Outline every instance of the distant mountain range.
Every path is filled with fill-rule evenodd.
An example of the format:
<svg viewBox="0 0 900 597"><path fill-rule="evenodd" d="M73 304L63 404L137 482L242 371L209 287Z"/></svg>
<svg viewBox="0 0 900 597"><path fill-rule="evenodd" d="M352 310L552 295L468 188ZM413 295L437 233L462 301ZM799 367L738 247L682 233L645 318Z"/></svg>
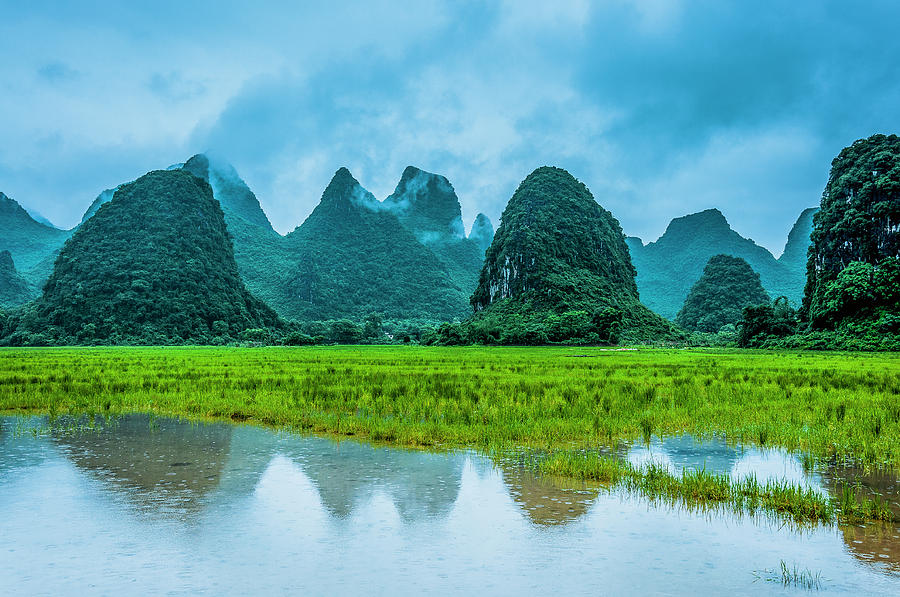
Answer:
<svg viewBox="0 0 900 597"><path fill-rule="evenodd" d="M207 182L220 205L233 243L235 262L248 289L286 318L301 320L347 318L358 320L375 311L388 318L436 321L466 318L472 311L470 303L494 231L489 218L479 213L466 237L460 204L451 183L444 177L410 166L405 169L393 193L382 202L373 196L344 168L338 170L315 209L301 225L284 237L275 231L255 195L231 165L201 153L168 169L183 169ZM766 291L773 297L784 295L799 305L805 281L806 257L814 209L805 210L798 218L780 258L732 230L722 213L714 209L674 219L660 239L645 246L639 238L627 237L641 302L660 314L672 320L711 256L721 254L743 258L759 273ZM16 202L0 192L0 251L9 250L14 272L28 283L28 292L7 301L7 307L35 297L50 274L60 249L72 233L35 220ZM101 192L84 214L82 225L115 196L121 186Z"/></svg>
<svg viewBox="0 0 900 597"><path fill-rule="evenodd" d="M201 153L167 170L184 169L209 184L222 209L233 244L235 259L248 290L276 309L283 317L294 319L362 318L375 311L389 318L435 321L467 317L470 297L476 285L485 250L494 233L489 218L479 213L470 238L466 238L460 203L448 179L411 166L405 169L393 194L380 202L357 182L346 168L338 170L312 214L286 237L276 233L256 197L231 165ZM72 233L35 222L16 202L2 195L7 214L0 208L0 249L9 248L15 261L25 263L34 294L49 276L58 251ZM112 201L121 186L101 192L87 209L79 226L90 220L102 205ZM29 243L14 242L21 238L29 238Z"/></svg>
<svg viewBox="0 0 900 597"><path fill-rule="evenodd" d="M810 243L809 236L812 229L812 218L817 209L811 208L803 211L791 231L782 256L777 259L766 249L733 230L722 213L715 208L673 219L659 240L644 245L638 237L628 237L627 241L637 273L637 282L641 301L653 310L672 320L681 308L692 286L700 277L705 266L711 257L722 254L744 259L760 276L764 288L773 298L786 295L796 308L801 303L806 277L806 252Z"/></svg>
<svg viewBox="0 0 900 597"><path fill-rule="evenodd" d="M37 221L13 199L0 192L0 251L8 250L16 269L34 290L38 289L49 276L57 253L63 244L71 235L71 231L65 231Z"/></svg>

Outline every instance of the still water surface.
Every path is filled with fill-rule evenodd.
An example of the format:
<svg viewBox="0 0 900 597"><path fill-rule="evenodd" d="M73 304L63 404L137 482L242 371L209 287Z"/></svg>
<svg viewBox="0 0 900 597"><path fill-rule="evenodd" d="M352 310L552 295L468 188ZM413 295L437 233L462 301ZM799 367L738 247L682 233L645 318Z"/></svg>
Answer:
<svg viewBox="0 0 900 597"><path fill-rule="evenodd" d="M710 594L806 594L806 589L781 586L781 561L820 574L827 594L900 594L900 532L893 526L824 526L802 530L766 518L686 512L602 488L561 486L507 462L499 464L474 453L433 454L273 432L255 427L191 423L129 414L100 431L46 431L44 419L0 417L0 594L376 594ZM808 472L790 455L680 437L631 448L627 457L637 463L655 460L673 468L702 467L739 476L753 472L760 478L787 478L828 492L841 483L831 471ZM897 503L896 477L858 474L854 478Z"/></svg>

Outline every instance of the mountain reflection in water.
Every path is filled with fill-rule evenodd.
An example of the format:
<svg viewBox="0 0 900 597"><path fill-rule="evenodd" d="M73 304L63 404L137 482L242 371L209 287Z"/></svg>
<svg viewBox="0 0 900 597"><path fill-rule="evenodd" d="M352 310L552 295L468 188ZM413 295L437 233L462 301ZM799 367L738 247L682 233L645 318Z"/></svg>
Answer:
<svg viewBox="0 0 900 597"><path fill-rule="evenodd" d="M166 533L216 528L237 542L266 539L268 545L257 545L259 562L278 557L279 549L303 553L310 548L304 541L326 542L364 532L375 542L398 533L379 561L386 560L409 536L424 537L447 532L442 541L474 540L468 548L491 552L491 543L507 536L513 541L533 541L529 532L549 533L547 541L569 536L585 542L591 534L606 533L615 541L647 540L646 549L653 549L662 523L670 537L684 532L701 533L684 539L694 550L704 550L705 527L720 542L755 533L766 534L765 523L725 514L695 517L639 500L623 499L622 492L540 476L514 460L491 460L469 452L434 453L276 432L251 426L152 419L146 415L126 415L89 429L77 426L47 426L46 419L0 418L0 487L7 489L6 499L15 500L19 491L54 492L39 483L61 484L63 502L88 488L81 506L109 512L115 528L115 512L124 513L140 526L171 525ZM685 435L624 448L621 453L634 463L658 462L675 471L702 468L739 477L752 472L762 480L784 478L839 496L845 482L887 501L896 514L899 507L896 476L829 464L822 471L804 471L797 457L777 450L730 446L722 440L699 441ZM838 542L844 554L880 574L900 576L900 534L893 524L844 525L812 531L818 542ZM776 524L779 557L796 536ZM226 547L215 541L205 547L212 555ZM16 524L4 530L28 532L28 523ZM6 502L0 493L0 507L15 508L17 501ZM42 511L38 502L18 516ZM98 516L86 510L81 524ZM529 546L522 544L523 556L532 557ZM55 528L48 520L46 533L52 536ZM618 559L614 549L604 557ZM734 536L731 527L744 529Z"/></svg>

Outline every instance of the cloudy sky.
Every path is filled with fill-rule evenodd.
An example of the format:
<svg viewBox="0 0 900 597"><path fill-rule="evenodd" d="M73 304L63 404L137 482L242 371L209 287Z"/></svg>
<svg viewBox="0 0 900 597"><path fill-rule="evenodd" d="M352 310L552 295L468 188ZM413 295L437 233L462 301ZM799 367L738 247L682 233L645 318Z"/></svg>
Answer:
<svg viewBox="0 0 900 597"><path fill-rule="evenodd" d="M818 204L832 157L850 142L877 132L900 132L900 2L749 2L657 0L465 2L323 2L141 1L18 2L0 0L0 190L64 228L73 226L99 191L206 150L230 160L256 193L277 230L289 232L311 212L334 171L343 164L380 199L390 194L406 164L447 175L460 195L467 226L481 210L498 223L503 207L520 180L544 163L564 167L587 184L598 201L617 216L627 234L654 241L671 218L711 207L720 207L735 229L779 254L791 225L803 208Z"/></svg>

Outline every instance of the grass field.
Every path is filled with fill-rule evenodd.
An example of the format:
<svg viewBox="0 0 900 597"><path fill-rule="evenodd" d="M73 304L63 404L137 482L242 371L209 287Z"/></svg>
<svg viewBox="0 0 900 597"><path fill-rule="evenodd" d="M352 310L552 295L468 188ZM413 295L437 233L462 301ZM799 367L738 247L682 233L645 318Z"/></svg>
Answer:
<svg viewBox="0 0 900 597"><path fill-rule="evenodd" d="M823 458L850 459L867 467L900 470L900 354L781 353L741 351L661 350L612 351L594 348L430 348L419 347L177 348L45 348L0 350L0 412L45 412L50 414L147 412L188 417L248 421L297 430L343 434L408 446L491 449L522 447L567 451L613 444L620 440L689 432L698 436L720 435L736 443L777 446ZM569 463L568 475L579 476L577 458L557 462Z"/></svg>
<svg viewBox="0 0 900 597"><path fill-rule="evenodd" d="M251 420L270 425L354 435L411 446L536 447L582 447L657 434L721 434L738 443L779 446L820 456L850 457L868 465L900 469L900 354L779 353L742 351L720 352L676 350L607 351L587 348L441 348L360 346L299 348L58 348L0 349L0 411L62 413L151 412L192 417Z"/></svg>

